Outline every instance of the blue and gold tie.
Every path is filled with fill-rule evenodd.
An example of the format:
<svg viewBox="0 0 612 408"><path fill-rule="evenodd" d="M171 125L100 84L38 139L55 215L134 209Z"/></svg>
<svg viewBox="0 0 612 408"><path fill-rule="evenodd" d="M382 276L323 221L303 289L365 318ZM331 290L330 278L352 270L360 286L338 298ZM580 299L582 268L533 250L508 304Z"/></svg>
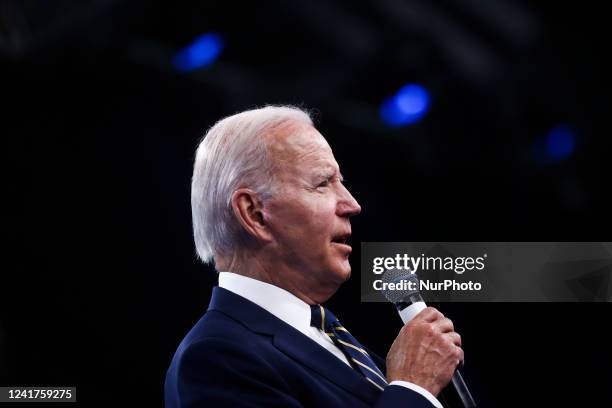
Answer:
<svg viewBox="0 0 612 408"><path fill-rule="evenodd" d="M351 365L365 377L365 379L381 390L387 385L386 379L362 345L356 340L331 312L320 305L311 305L311 325L321 330L329 336L337 347L344 353Z"/></svg>

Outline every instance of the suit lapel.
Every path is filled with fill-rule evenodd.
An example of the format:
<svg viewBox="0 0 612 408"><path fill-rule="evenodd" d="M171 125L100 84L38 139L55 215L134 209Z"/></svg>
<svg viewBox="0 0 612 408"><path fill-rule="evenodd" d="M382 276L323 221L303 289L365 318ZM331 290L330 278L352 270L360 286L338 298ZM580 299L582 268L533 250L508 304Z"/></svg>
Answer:
<svg viewBox="0 0 612 408"><path fill-rule="evenodd" d="M368 353L382 373L386 375L386 360L381 357L366 346L362 345L364 348Z"/></svg>
<svg viewBox="0 0 612 408"><path fill-rule="evenodd" d="M370 400L375 399L379 392L374 386L367 382L361 374L341 361L335 356L318 344L298 331L287 325L287 329L283 328L276 332L274 338L274 343L276 347L284 353L300 363L310 368L337 385L343 388L351 394L359 395L361 399Z"/></svg>
<svg viewBox="0 0 612 408"><path fill-rule="evenodd" d="M306 366L340 387L364 400L373 401L381 392L372 385L359 373L341 361L314 341L254 303L223 288L214 287L209 310L218 310L241 322L254 332L273 336L273 344L282 352L301 364Z"/></svg>

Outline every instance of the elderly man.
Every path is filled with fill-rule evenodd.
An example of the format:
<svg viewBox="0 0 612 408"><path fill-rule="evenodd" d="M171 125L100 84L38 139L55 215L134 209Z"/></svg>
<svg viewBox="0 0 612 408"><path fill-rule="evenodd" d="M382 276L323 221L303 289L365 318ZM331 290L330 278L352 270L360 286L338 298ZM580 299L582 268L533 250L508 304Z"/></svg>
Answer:
<svg viewBox="0 0 612 408"><path fill-rule="evenodd" d="M214 288L208 311L181 342L168 371L165 386L166 407L300 407L304 406L345 407L441 407L435 396L449 382L456 367L463 358L459 335L454 332L452 322L433 308L427 308L401 330L387 355L386 362L360 344L323 305L351 275L348 239L351 234L350 217L360 213L360 206L345 187L339 167L327 142L314 127L308 113L293 107L269 106L240 113L221 120L210 129L197 150L192 183L192 210L195 241L199 257L206 262L213 262L219 272L219 286Z"/></svg>

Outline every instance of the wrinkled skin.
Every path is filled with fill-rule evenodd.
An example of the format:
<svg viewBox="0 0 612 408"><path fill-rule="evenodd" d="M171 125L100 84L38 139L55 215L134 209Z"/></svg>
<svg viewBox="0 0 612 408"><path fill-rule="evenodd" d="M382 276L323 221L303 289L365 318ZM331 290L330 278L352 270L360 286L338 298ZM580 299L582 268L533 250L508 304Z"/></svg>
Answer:
<svg viewBox="0 0 612 408"><path fill-rule="evenodd" d="M428 307L417 315L413 320L403 326L391 347L387 356L387 381L402 380L417 384L437 396L442 389L449 383L456 368L464 358L460 335L454 331L453 322L434 308Z"/></svg>

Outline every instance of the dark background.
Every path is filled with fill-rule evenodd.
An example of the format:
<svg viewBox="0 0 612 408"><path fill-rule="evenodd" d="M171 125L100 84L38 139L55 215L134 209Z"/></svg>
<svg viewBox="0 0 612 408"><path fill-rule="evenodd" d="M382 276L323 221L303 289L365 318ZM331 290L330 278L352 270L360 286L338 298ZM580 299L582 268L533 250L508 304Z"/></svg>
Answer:
<svg viewBox="0 0 612 408"><path fill-rule="evenodd" d="M604 60L608 53L609 17L597 3L536 3L524 1L421 0L341 1L183 2L174 5L141 1L68 0L45 2L0 0L0 66L1 130L6 181L4 191L6 237L0 296L0 385L77 385L79 406L162 406L164 373L180 340L206 309L216 273L196 261L191 234L189 189L194 150L205 130L223 116L268 103L291 103L315 110L317 125L333 148L350 188L364 209L353 221L353 274L359 274L359 241L610 241L609 71ZM485 407L604 405L611 402L612 359L609 303L437 304L452 319L463 338L466 360L464 375L477 401ZM360 304L359 278L350 280L327 305L361 341L384 356L401 325L391 304ZM380 103L408 83L419 83L429 91L431 107L419 123L398 127L385 125L379 113ZM201 34L213 32L223 38L223 50L213 63L186 73L173 66L173 56ZM570 136L570 147L557 154L549 132L560 127Z"/></svg>

